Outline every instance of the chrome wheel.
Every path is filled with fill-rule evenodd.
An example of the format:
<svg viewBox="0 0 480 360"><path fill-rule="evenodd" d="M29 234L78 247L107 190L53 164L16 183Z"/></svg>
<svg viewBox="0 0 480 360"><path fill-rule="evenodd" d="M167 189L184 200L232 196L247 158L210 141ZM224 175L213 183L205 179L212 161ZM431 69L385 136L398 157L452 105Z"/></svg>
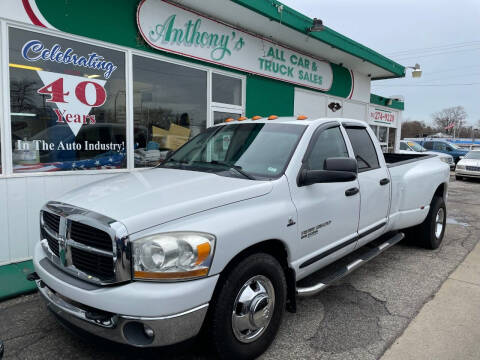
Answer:
<svg viewBox="0 0 480 360"><path fill-rule="evenodd" d="M268 326L273 314L275 302L275 295L274 288L271 281L263 275L259 275L251 278L242 286L235 300L232 316L232 328L235 336L241 343L249 343L254 341L261 336Z"/></svg>
<svg viewBox="0 0 480 360"><path fill-rule="evenodd" d="M435 235L437 239L440 239L441 235L443 231L445 218L445 212L443 208L440 208L437 213L435 223L436 221L435 228Z"/></svg>

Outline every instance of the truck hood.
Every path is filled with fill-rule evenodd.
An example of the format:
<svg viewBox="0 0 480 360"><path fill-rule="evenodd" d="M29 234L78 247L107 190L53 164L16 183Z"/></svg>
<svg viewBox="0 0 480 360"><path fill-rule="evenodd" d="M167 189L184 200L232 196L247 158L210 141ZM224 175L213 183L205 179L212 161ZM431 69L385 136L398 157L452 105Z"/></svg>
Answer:
<svg viewBox="0 0 480 360"><path fill-rule="evenodd" d="M143 230L147 228L196 213L236 202L265 195L273 189L270 181L259 181L222 176L209 173L172 169L157 168L114 176L76 189L55 200L96 212L122 222L130 234Z"/></svg>

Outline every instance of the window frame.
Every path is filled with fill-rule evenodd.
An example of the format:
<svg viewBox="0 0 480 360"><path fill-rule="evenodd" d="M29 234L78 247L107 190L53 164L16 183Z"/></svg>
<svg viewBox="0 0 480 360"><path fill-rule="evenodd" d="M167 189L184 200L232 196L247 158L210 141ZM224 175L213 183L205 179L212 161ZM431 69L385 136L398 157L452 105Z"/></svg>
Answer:
<svg viewBox="0 0 480 360"><path fill-rule="evenodd" d="M245 115L246 97L246 75L184 60L174 58L157 53L135 49L100 40L72 34L53 29L44 28L0 17L0 82L5 90L0 98L0 127L1 167L0 178L9 177L59 176L80 175L111 174L146 170L150 167L135 168L134 163L134 151L133 147L134 137L133 82L133 55L139 56L200 70L207 71L206 128L213 126L213 111L225 111ZM13 166L11 131L10 98L9 51L9 28L14 28L55 37L67 40L81 42L89 45L102 47L123 53L125 57L126 133L126 143L127 149L126 153L127 167L120 169L82 170L72 170L52 172L13 173ZM218 103L212 101L212 73L241 79L242 83L242 98L241 105Z"/></svg>
<svg viewBox="0 0 480 360"><path fill-rule="evenodd" d="M325 170L324 168L320 169L312 169L308 167L308 162L309 158L312 154L315 147L320 136L323 132L337 127L349 158L351 155L347 145L347 142L341 128L340 124L337 123L330 126L322 127L317 128L317 129L313 135L311 140L309 144L303 159L302 160L302 168L310 170Z"/></svg>
<svg viewBox="0 0 480 360"><path fill-rule="evenodd" d="M348 139L352 148L354 158L356 159L356 155L354 146L347 131L349 129L360 129L365 131L374 150L378 165L375 167L364 168L362 169L358 168L358 172L359 174L365 172L380 169L382 166L380 162L380 160L377 149L367 128L367 127L355 124L353 125L343 124L344 127L347 134ZM370 130L373 132L371 128Z"/></svg>

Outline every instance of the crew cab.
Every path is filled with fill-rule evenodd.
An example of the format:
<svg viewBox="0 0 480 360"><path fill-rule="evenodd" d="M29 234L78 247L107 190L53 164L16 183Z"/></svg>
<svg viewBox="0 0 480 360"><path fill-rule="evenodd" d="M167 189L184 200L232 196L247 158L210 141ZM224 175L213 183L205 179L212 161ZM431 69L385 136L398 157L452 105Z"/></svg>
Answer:
<svg viewBox="0 0 480 360"><path fill-rule="evenodd" d="M266 350L278 331L285 309L295 312L297 296L312 296L403 239L405 234L430 250L440 247L445 231L449 166L436 156L419 154L383 154L375 135L366 123L351 119L288 117L271 117L232 120L209 128L178 149L156 168L119 175L77 189L45 204L40 214L41 237L34 254L35 273L31 274L51 311L65 324L117 342L139 347L162 346L180 342L202 333L220 358L254 358ZM345 255L353 252L354 262L346 262ZM325 276L311 280L321 270Z"/></svg>

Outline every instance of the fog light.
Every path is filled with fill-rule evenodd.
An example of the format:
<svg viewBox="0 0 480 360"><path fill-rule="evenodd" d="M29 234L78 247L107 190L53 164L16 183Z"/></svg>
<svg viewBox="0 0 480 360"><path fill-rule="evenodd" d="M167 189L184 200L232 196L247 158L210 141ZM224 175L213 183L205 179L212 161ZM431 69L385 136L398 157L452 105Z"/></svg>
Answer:
<svg viewBox="0 0 480 360"><path fill-rule="evenodd" d="M146 325L144 323L144 331L145 335L149 338L153 338L154 337L154 333L153 329L152 329Z"/></svg>

